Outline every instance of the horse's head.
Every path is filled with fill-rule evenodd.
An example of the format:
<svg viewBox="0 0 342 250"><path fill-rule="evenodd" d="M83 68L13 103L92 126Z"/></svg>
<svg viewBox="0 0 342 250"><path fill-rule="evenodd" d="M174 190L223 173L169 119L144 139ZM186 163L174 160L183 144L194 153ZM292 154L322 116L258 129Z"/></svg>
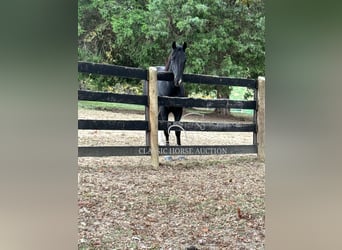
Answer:
<svg viewBox="0 0 342 250"><path fill-rule="evenodd" d="M182 79L186 61L186 56L185 51L187 47L187 45L185 41L182 46L177 46L175 41L172 44L172 51L170 56L169 59L167 70L173 72L174 76L174 83L176 87L179 87L182 83L183 79Z"/></svg>

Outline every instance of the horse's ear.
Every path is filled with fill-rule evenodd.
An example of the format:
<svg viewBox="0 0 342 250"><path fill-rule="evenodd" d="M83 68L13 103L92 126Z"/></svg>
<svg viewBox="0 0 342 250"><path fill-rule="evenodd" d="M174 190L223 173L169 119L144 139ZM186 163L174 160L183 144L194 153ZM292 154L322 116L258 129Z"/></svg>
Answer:
<svg viewBox="0 0 342 250"><path fill-rule="evenodd" d="M183 44L183 50L185 51L187 47L187 43L185 41Z"/></svg>
<svg viewBox="0 0 342 250"><path fill-rule="evenodd" d="M172 46L173 49L176 49L176 43L177 42L173 41Z"/></svg>

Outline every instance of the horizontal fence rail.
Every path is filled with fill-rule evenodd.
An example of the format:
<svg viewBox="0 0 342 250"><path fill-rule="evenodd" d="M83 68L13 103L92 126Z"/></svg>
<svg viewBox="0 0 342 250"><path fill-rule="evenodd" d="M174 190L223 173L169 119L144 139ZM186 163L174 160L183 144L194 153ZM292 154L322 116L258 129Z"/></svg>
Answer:
<svg viewBox="0 0 342 250"><path fill-rule="evenodd" d="M78 62L78 72L85 73L89 73L101 75L115 76L120 77L136 79L144 80L148 80L148 71L144 69L122 66L106 64L101 64L85 62ZM218 76L213 76L197 74L183 74L183 82L195 83L204 84L217 85L238 86L251 88L255 89L257 85L257 81L253 79L233 78ZM158 80L173 81L174 77L172 72L168 72L158 72L157 75Z"/></svg>
<svg viewBox="0 0 342 250"><path fill-rule="evenodd" d="M224 146L220 145L216 146L212 145L213 146L159 146L159 155L206 155L229 154L252 154L257 153L257 145L236 145ZM151 155L150 147L146 146L111 146L83 147L83 146L78 148L78 157L97 157L120 156L146 156Z"/></svg>
<svg viewBox="0 0 342 250"><path fill-rule="evenodd" d="M109 102L126 103L128 104L147 105L147 96L145 95L139 95L119 94L103 92L86 91L82 90L78 90L78 100L94 101L105 102Z"/></svg>
<svg viewBox="0 0 342 250"><path fill-rule="evenodd" d="M249 109L256 109L256 101L240 101L225 99L204 99L196 98L178 97L174 97L158 96L158 104L161 106L186 107L194 107L217 108L226 108ZM93 101L108 102L112 102L132 104L143 105L147 105L147 95L139 95L119 94L102 92L98 92L79 90L78 93L78 99L81 100Z"/></svg>
<svg viewBox="0 0 342 250"><path fill-rule="evenodd" d="M183 77L183 82L195 83L202 84L219 85L234 86L238 86L251 88L255 89L257 85L257 81L253 79L232 78L219 76L213 76L197 74L184 74ZM173 81L173 73L169 72L158 72L158 80Z"/></svg>
<svg viewBox="0 0 342 250"><path fill-rule="evenodd" d="M163 106L184 107L194 107L217 108L228 108L251 109L255 109L256 107L256 101L240 101L225 99L201 99L197 98L177 97L170 97L160 96L159 95L158 100L159 105Z"/></svg>
<svg viewBox="0 0 342 250"><path fill-rule="evenodd" d="M87 130L139 130L144 131L148 130L148 123L147 121L137 120L87 120L79 119L78 122L78 129Z"/></svg>
<svg viewBox="0 0 342 250"><path fill-rule="evenodd" d="M227 123L216 123L194 122L182 122L162 121L158 121L158 130L163 130L167 129L181 131L189 131L226 132L256 132L256 124ZM140 120L89 120L79 119L78 122L78 129L89 130L148 130L148 122Z"/></svg>
<svg viewBox="0 0 342 250"><path fill-rule="evenodd" d="M218 123L210 122L212 123L198 122L183 122L159 121L158 124L158 128L159 130L163 130L171 128L170 130L191 131L214 132L255 132L256 130L256 125L254 124L229 123Z"/></svg>
<svg viewBox="0 0 342 250"><path fill-rule="evenodd" d="M147 80L147 70L138 68L134 68L130 67L114 65L106 64L101 64L85 62L78 62L78 72L95 74L102 75L114 76L128 78Z"/></svg>

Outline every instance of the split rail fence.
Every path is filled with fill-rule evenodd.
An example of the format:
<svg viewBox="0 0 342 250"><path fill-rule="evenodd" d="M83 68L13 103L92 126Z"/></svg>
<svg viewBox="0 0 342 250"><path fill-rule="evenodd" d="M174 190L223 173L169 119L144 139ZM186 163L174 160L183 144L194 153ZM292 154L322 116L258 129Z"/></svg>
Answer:
<svg viewBox="0 0 342 250"><path fill-rule="evenodd" d="M225 99L202 99L182 97L172 97L158 96L157 84L157 80L173 80L173 74L170 72L157 72L156 67L150 67L149 70L113 65L84 62L78 62L78 72L89 74L105 75L144 80L148 81L147 95L137 95L119 94L104 92L97 92L81 90L78 91L78 100L135 104L145 106L145 120L96 120L78 119L78 129L89 130L139 130L146 131L146 146L82 146L78 147L78 157L130 156L142 156L151 155L152 166L159 166L159 155L173 155L238 154L257 154L262 161L265 157L264 149L265 127L265 77L260 77L257 79L244 79L192 74L184 74L183 78L183 82L216 85L235 86L246 87L254 90L254 100L248 101L240 101ZM187 122L158 121L158 106L167 105L187 108L192 107L249 109L253 109L253 121L247 124L237 123L221 123ZM222 145L188 146L158 146L158 130L163 130L168 128L172 126L171 130L176 130L181 128L186 131L209 131L232 132L253 132L253 144L249 145Z"/></svg>

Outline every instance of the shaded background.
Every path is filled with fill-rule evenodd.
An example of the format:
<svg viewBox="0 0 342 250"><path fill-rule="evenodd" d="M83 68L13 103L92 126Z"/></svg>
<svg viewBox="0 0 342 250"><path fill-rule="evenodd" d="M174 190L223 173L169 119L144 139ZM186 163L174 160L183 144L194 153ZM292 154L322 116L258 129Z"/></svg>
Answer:
<svg viewBox="0 0 342 250"><path fill-rule="evenodd" d="M0 19L1 34L0 51L0 102L1 126L0 162L1 172L0 240L2 249L77 249L77 93L77 1L31 1L13 1L2 4ZM342 217L341 172L341 81L342 50L341 17L339 12L342 3L338 1L327 1L318 4L310 1L267 1L266 6L266 118L266 249L342 249L340 238Z"/></svg>

